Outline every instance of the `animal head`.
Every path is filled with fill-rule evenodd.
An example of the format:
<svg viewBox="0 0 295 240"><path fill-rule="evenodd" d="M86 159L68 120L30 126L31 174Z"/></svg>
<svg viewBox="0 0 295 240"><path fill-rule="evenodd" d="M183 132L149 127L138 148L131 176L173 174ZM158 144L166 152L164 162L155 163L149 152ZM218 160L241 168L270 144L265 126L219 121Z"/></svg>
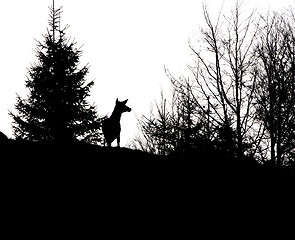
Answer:
<svg viewBox="0 0 295 240"><path fill-rule="evenodd" d="M116 100L116 104L115 108L121 113L126 112L130 112L131 110L132 109L127 106L126 105L126 104L128 100L127 98L125 101L118 101L118 97Z"/></svg>

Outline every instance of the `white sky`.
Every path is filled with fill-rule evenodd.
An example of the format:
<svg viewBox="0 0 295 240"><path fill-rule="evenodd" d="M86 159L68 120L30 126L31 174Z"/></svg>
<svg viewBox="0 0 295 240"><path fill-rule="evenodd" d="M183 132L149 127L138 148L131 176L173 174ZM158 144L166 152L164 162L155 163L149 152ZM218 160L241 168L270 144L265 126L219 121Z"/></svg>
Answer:
<svg viewBox="0 0 295 240"><path fill-rule="evenodd" d="M113 109L116 97L122 100L129 99L128 106L132 108L133 112L123 114L121 122L122 126L121 141L122 146L131 142L138 129L136 117L149 114L151 105L159 97L161 87L170 92L169 80L164 73L164 65L168 67L171 72L175 77L185 74L187 64L191 59L188 47L188 41L194 32L198 32L198 27L202 20L202 0L55 0L56 7L63 6L63 12L61 20L62 26L69 24L70 28L66 31L67 36L75 38L78 46L82 46L83 54L81 58L81 67L88 63L90 64L88 79L91 80L95 79L95 84L91 91L91 101L97 105L99 115L110 115ZM33 50L36 46L36 39L42 41L48 25L49 15L48 6L52 5L52 0L0 0L0 27L1 31L0 48L0 131L12 138L11 120L7 110L15 111L16 93L25 99L27 91L24 86L28 67L37 60ZM262 0L245 0L249 9L256 7L261 11L267 9L279 10L294 4L295 0L282 0L278 1ZM223 0L207 0L210 11L217 13ZM235 0L224 0L227 5L235 4Z"/></svg>

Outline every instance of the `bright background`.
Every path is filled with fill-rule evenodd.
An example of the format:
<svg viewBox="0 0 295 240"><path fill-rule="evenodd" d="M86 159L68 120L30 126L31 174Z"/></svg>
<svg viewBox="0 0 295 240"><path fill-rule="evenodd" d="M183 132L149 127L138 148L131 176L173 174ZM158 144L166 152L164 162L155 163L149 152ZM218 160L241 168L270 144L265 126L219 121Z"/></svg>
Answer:
<svg viewBox="0 0 295 240"><path fill-rule="evenodd" d="M65 35L75 38L78 47L83 45L82 50L81 67L88 63L90 66L88 80L95 80L95 84L91 91L91 97L89 101L96 104L99 115L110 115L114 107L115 99L124 100L128 98L128 106L132 108L132 112L123 114L121 122L122 126L121 141L121 146L127 146L138 133L137 120L144 114L148 116L152 105L159 97L161 89L170 92L170 82L164 71L165 65L175 77L185 75L187 70L186 66L191 59L191 54L188 47L188 41L196 35L203 21L202 0L55 0L56 7L63 6L63 13L61 19L61 26L70 25ZM48 27L49 13L48 7L52 5L52 0L0 0L0 7L0 112L0 131L12 138L11 120L7 110L15 111L16 93L26 99L27 91L24 86L28 67L38 60L35 56L36 40L43 41L43 35ZM245 11L256 8L260 13L271 9L279 11L284 8L295 5L295 0L272 1L268 0L244 0ZM206 0L213 17L218 13L223 2L222 0ZM235 0L225 0L224 10L228 10L235 4Z"/></svg>

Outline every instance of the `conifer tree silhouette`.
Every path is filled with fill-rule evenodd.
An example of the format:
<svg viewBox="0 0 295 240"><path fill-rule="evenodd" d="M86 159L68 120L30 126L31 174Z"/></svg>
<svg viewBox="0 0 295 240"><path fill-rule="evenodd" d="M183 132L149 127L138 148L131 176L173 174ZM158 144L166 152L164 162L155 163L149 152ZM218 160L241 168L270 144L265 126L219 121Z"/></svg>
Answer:
<svg viewBox="0 0 295 240"><path fill-rule="evenodd" d="M85 78L89 69L87 65L78 70L79 59L82 53L81 49L76 47L76 42L69 39L65 36L65 30L69 27L60 28L61 8L55 9L53 0L53 4L50 8L50 13L49 28L43 42L37 41L36 55L38 59L37 63L31 65L25 85L29 90L28 99L22 99L18 94L15 106L17 114L10 112L13 121L12 125L15 137L33 141L66 142L72 142L78 140L86 142L100 142L102 136L99 130L102 118L97 115L95 106L88 103L86 99L90 94L90 88L94 85L93 81L87 82Z"/></svg>

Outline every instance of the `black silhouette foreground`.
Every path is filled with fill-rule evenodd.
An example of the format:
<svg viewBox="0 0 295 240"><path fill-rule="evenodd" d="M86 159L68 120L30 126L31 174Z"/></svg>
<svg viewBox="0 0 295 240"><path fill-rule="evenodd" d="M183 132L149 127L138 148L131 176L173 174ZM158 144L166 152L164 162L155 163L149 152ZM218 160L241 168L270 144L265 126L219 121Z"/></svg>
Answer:
<svg viewBox="0 0 295 240"><path fill-rule="evenodd" d="M185 222L187 215L196 214L198 218L205 220L212 216L227 216L232 211L242 218L249 215L254 216L257 212L262 215L262 210L266 209L265 213L273 214L271 206L277 206L273 196L282 200L279 203L280 211L288 212L288 208L292 202L289 194L294 193L294 184L290 180L292 172L263 169L258 166L249 166L244 162L238 161L234 165L218 154L210 156L203 154L187 154L164 156L155 155L132 149L112 147L103 147L91 144L79 143L66 144L62 145L19 140L10 140L6 144L0 145L1 155L0 165L2 182L1 191L3 210L1 214L4 219L13 220L18 216L20 224L30 223L28 216L43 216L36 218L35 227L39 223L43 226L45 222L60 222L61 227L65 225L64 219L68 219L66 224L73 226L78 223L79 227L83 224L97 229L94 216L107 222L103 227L112 225L108 232L113 231L113 224L109 224L115 216L125 228L126 216L134 217L135 224L131 224L141 230L145 222L141 219L148 216L147 222L154 221L161 227L163 219L171 226L170 222L178 223L177 219L180 214L182 224L192 224L191 217Z"/></svg>
<svg viewBox="0 0 295 240"><path fill-rule="evenodd" d="M121 181L127 181L131 185L156 183L164 181L167 185L181 184L182 187L188 186L192 191L201 186L222 185L222 187L237 185L237 188L241 188L243 183L261 187L270 186L280 183L287 184L293 182L287 179L291 176L295 176L293 169L285 169L269 168L249 159L232 159L221 152L192 152L173 154L162 156L128 148L106 147L85 143L70 143L62 145L51 143L47 143L8 139L5 143L0 144L2 154L0 163L0 167L11 180L24 181L31 179L34 184L38 184L39 180L54 181L62 181L65 179L73 179L70 181L85 182L90 185L103 184L108 184L111 182L117 184Z"/></svg>
<svg viewBox="0 0 295 240"><path fill-rule="evenodd" d="M6 135L0 131L0 144L6 143L8 141L8 137Z"/></svg>
<svg viewBox="0 0 295 240"><path fill-rule="evenodd" d="M117 147L120 147L120 137L121 127L120 122L122 113L126 112L130 112L131 110L126 104L128 100L127 98L125 101L119 101L116 98L116 102L115 107L110 117L104 120L102 124L102 129L107 145L110 147L112 143L116 138L117 140Z"/></svg>

